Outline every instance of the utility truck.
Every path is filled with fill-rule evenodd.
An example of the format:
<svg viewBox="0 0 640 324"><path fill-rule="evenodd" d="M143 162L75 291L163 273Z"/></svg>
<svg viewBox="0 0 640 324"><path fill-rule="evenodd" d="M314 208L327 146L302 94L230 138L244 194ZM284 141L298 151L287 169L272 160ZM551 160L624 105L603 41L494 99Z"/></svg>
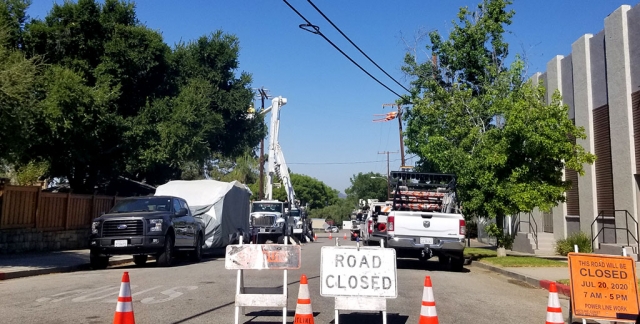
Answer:
<svg viewBox="0 0 640 324"><path fill-rule="evenodd" d="M452 269L458 271L463 269L466 226L456 195L456 175L437 173L424 173L409 171L395 171L390 173L390 183L394 191L391 211L384 217L378 216L377 222L373 223L371 236L377 240L384 239L385 247L394 248L398 258L416 258L425 261L436 255L440 263L450 265Z"/></svg>
<svg viewBox="0 0 640 324"><path fill-rule="evenodd" d="M286 162L278 139L280 122L280 110L287 102L286 98L279 96L272 99L272 105L259 113L264 114L271 112L270 133L267 173L265 189L265 200L253 201L250 219L252 233L258 243L263 243L267 240L276 241L280 243L284 243L284 237L294 237L299 241L308 241L312 239L313 235L307 220L306 213L302 208L295 194ZM287 202L281 202L273 199L273 187L275 179L280 179L287 195Z"/></svg>

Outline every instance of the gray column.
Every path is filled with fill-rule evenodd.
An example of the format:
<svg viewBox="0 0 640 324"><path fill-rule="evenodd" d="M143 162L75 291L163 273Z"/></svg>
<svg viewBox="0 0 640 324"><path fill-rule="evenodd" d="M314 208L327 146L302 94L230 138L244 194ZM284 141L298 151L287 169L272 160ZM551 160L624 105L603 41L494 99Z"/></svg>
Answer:
<svg viewBox="0 0 640 324"><path fill-rule="evenodd" d="M632 7L624 5L605 18L605 31L607 78L607 84L612 145L611 144L615 209L620 210L626 210L636 219L637 189L633 176L636 172L631 93L631 80L629 46L629 37L627 13ZM622 227L626 225L625 212L617 212L616 217L616 227ZM626 243L627 234L625 230L618 230L618 243ZM630 228L634 236L636 236L635 222ZM630 219L628 223L633 223Z"/></svg>
<svg viewBox="0 0 640 324"><path fill-rule="evenodd" d="M587 152L594 153L595 148L594 143L593 116L593 100L591 72L590 39L594 36L591 34L586 34L572 44L574 95L575 125L584 128L587 139L577 139L577 144L582 146ZM579 178L578 186L580 198L580 230L590 236L591 234L593 221L597 215L597 201L595 163L593 164L583 164L584 175ZM597 230L594 223L593 230Z"/></svg>
<svg viewBox="0 0 640 324"><path fill-rule="evenodd" d="M558 55L547 63L546 81L547 97L547 103L551 103L552 97L555 91L558 90L562 95L562 75L561 62L564 56ZM560 203L559 205L553 208L553 230L555 239L562 239L566 237L566 224L565 217L567 213L566 207L566 203ZM563 170L562 178L565 180L565 175ZM541 222L537 223L541 225Z"/></svg>

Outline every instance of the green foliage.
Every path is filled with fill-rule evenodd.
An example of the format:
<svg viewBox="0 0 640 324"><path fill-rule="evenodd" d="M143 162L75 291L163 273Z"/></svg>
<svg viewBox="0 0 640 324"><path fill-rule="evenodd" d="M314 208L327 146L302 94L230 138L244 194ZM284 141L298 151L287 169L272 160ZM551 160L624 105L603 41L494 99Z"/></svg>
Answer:
<svg viewBox="0 0 640 324"><path fill-rule="evenodd" d="M403 70L414 79L411 100L413 108L404 114L407 123L406 142L409 151L418 155L422 166L458 175L458 193L466 216L493 217L532 211L536 206L545 211L565 199L564 194L571 184L562 180L562 171L566 168L583 173L582 164L594 162L595 158L580 146L572 143L571 138L585 138L584 128L574 126L568 115L568 107L563 104L558 92L554 93L550 103L546 105L544 85L535 87L525 81L524 64L518 56L510 66L505 65L509 46L504 41L505 25L510 25L514 12L505 9L512 2L504 0L484 0L473 13L466 8L461 9L450 35L446 41L436 30L430 34L431 50L438 60L437 67L430 62L418 64L412 54L407 54Z"/></svg>
<svg viewBox="0 0 640 324"><path fill-rule="evenodd" d="M344 191L347 195L347 200L355 206L359 199L378 199L378 201L387 201L387 184L386 177L379 173L370 172L366 173L361 172L356 175L353 175L350 180L351 186Z"/></svg>
<svg viewBox="0 0 640 324"><path fill-rule="evenodd" d="M580 253L591 253L592 251L591 237L583 232L578 232L568 236L566 239L561 239L556 241L555 250L557 254L564 256L568 255L568 253L576 251L575 250L574 246L577 245Z"/></svg>
<svg viewBox="0 0 640 324"><path fill-rule="evenodd" d="M45 176L48 170L48 166L46 162L38 162L30 161L30 162L22 166L17 170L16 175L16 181L18 185L28 186L31 185L37 185L41 179Z"/></svg>
<svg viewBox="0 0 640 324"><path fill-rule="evenodd" d="M328 220L332 220L338 224L342 224L342 221L350 219L351 211L353 210L354 206L349 200L345 199L340 199L332 205L319 209L314 209L310 210L309 215L310 218L320 218Z"/></svg>
<svg viewBox="0 0 640 324"><path fill-rule="evenodd" d="M338 191L329 187L321 181L309 176L300 174L291 173L291 179L296 195L304 207L307 203L309 205L309 209L317 209L336 204L338 201Z"/></svg>
<svg viewBox="0 0 640 324"><path fill-rule="evenodd" d="M204 166L219 156L227 157L237 165L228 177L250 183L255 177L252 168L235 159L255 147L267 133L262 115L247 119L247 109L253 99L250 74L238 71L239 40L233 35L218 31L191 42L177 44L173 49L165 44L160 33L145 26L137 19L133 3L117 0L83 0L55 3L44 19L29 20L25 12L31 2L20 0L0 0L0 45L0 157L19 166L34 161L45 161L49 165L48 176L68 178L74 192L91 192L95 187L121 175L156 186L171 179L202 177ZM46 68L39 69L39 57L46 63Z"/></svg>
<svg viewBox="0 0 640 324"><path fill-rule="evenodd" d="M513 244L514 240L513 236L505 233L503 229L499 228L496 223L492 223L485 226L485 230L488 235L492 237L496 238L497 243L497 247L502 247L506 249L511 249Z"/></svg>

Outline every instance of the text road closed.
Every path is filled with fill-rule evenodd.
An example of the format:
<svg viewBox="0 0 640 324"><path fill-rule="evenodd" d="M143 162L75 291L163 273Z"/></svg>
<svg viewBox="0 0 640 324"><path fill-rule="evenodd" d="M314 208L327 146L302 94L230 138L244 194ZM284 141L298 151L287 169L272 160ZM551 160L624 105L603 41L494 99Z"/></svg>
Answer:
<svg viewBox="0 0 640 324"><path fill-rule="evenodd" d="M357 248L353 246L323 246L321 252L321 295L327 297L349 296L360 297L380 297L393 298L397 297L396 263L395 250L383 248L363 247Z"/></svg>

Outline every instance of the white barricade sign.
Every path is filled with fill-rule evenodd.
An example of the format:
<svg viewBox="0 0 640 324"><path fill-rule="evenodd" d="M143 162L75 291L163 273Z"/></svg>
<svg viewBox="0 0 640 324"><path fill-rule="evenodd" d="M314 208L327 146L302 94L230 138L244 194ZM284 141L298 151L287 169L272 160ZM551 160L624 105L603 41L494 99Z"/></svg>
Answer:
<svg viewBox="0 0 640 324"><path fill-rule="evenodd" d="M288 275L287 271L291 269L299 269L301 265L301 247L298 245L288 245L288 240L285 236L285 245L250 244L242 244L243 239L240 235L240 244L236 245L228 245L226 249L225 264L225 269L230 269L237 270L237 278L235 302L235 324L239 324L239 317L241 310L244 314L244 307L273 307L282 308L283 312L283 324L286 324L288 292L287 293L288 281ZM244 286L244 270L263 270L265 269L270 270L283 270L283 284L281 288L253 288ZM259 293L250 293L250 291L259 291Z"/></svg>
<svg viewBox="0 0 640 324"><path fill-rule="evenodd" d="M339 324L339 310L374 311L382 311L383 323L386 324L386 298L397 298L397 277L396 254L394 249L379 247L361 247L358 241L357 246L339 246L336 238L336 246L322 246L321 251L321 266L320 277L321 281L320 294L324 297L335 297L335 324Z"/></svg>
<svg viewBox="0 0 640 324"><path fill-rule="evenodd" d="M397 278L395 250L376 247L336 246L323 246L321 250L321 285L320 294L324 297L343 297L347 296L397 298Z"/></svg>

